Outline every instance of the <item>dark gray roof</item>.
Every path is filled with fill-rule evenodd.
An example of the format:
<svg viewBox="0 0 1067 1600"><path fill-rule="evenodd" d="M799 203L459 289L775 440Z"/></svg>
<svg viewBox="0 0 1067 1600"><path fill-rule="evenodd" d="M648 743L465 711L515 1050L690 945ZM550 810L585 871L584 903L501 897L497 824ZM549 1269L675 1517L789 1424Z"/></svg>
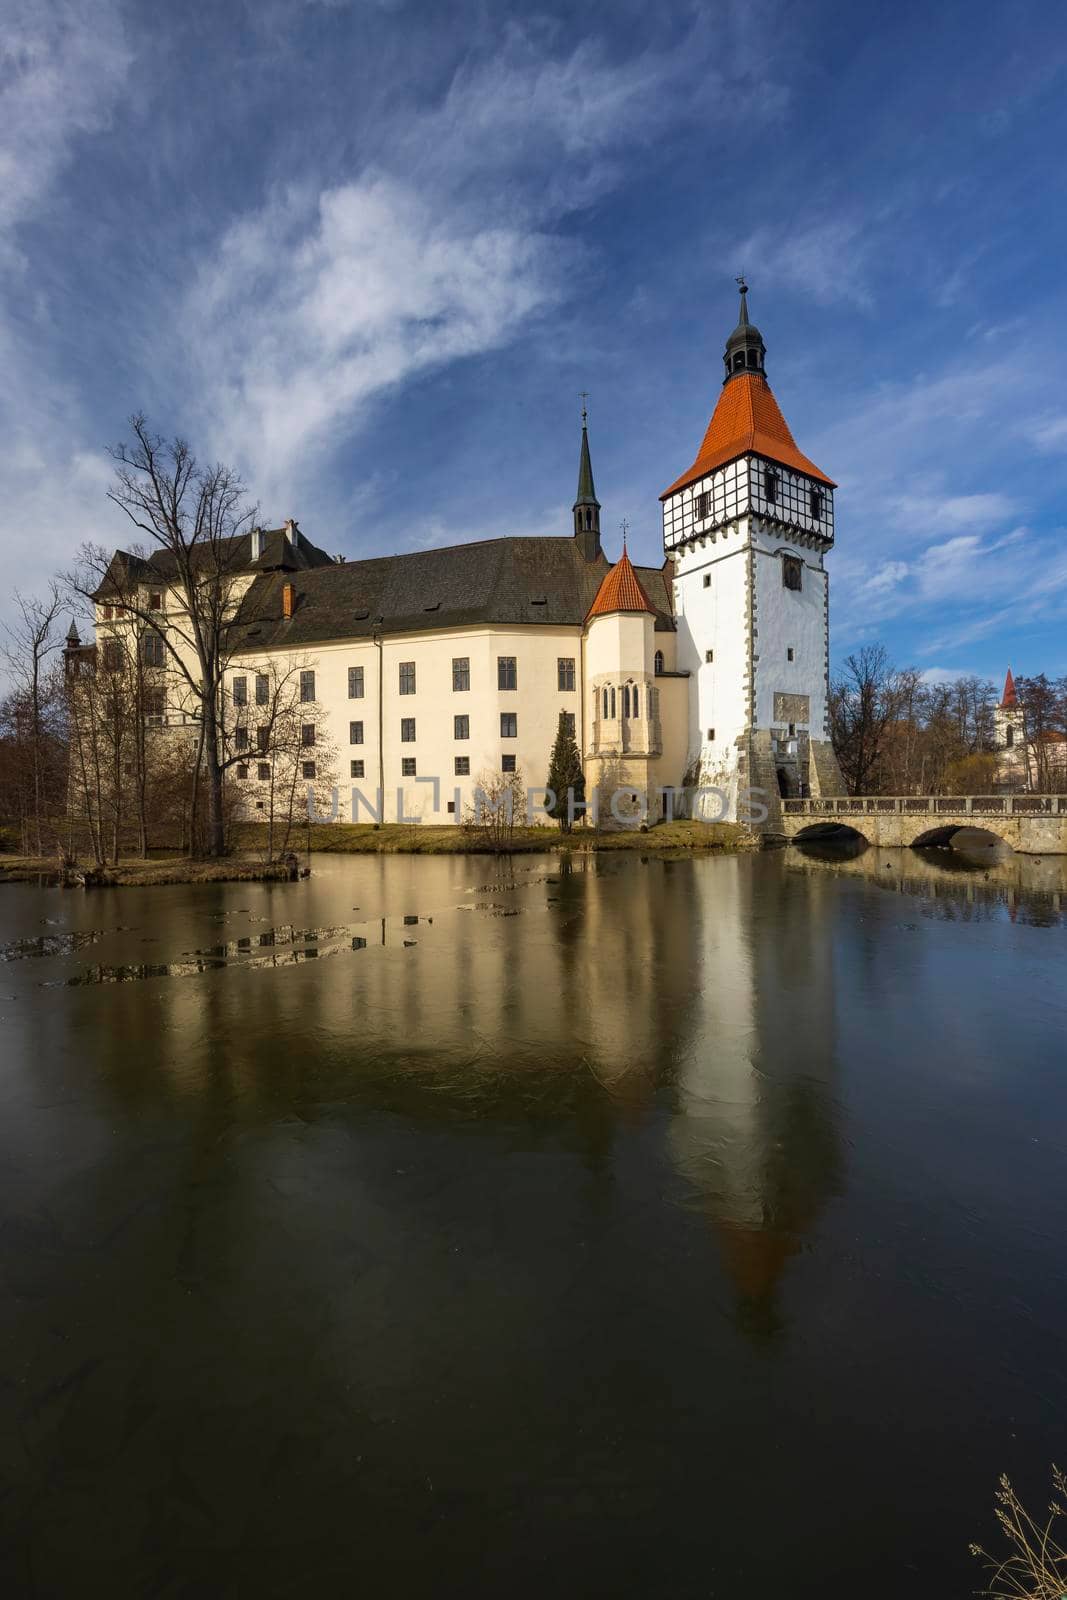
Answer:
<svg viewBox="0 0 1067 1600"><path fill-rule="evenodd" d="M246 595L237 623L242 635L238 648L297 647L335 640L476 625L547 624L581 626L610 565L603 555L586 562L574 537L500 537L481 542L345 563L291 574L273 573L256 579ZM657 612L656 629L674 629L671 580L667 567L635 569ZM295 587L293 615L283 618L282 591L287 580Z"/></svg>

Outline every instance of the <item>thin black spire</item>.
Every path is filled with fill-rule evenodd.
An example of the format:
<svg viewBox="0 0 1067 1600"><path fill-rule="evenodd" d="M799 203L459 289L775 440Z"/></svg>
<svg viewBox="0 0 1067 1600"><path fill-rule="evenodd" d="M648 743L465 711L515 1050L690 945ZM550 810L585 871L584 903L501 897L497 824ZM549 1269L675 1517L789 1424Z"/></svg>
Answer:
<svg viewBox="0 0 1067 1600"><path fill-rule="evenodd" d="M577 494L573 508L575 536L579 541L587 560L595 560L600 554L600 504L596 497L588 438L587 393L582 393L582 425Z"/></svg>

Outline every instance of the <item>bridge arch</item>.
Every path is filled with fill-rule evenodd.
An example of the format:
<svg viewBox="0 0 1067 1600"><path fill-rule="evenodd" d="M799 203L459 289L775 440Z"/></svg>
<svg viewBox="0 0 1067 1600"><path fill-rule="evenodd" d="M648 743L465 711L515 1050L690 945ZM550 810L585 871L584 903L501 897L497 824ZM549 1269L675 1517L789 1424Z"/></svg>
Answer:
<svg viewBox="0 0 1067 1600"><path fill-rule="evenodd" d="M844 844L869 843L865 835L849 823L831 821L815 822L804 827L792 835L793 842L800 843Z"/></svg>

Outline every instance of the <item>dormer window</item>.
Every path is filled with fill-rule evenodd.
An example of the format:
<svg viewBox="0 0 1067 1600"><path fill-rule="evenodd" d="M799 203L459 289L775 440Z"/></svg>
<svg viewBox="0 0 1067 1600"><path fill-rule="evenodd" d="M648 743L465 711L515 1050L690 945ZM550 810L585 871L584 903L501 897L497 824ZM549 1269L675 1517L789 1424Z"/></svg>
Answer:
<svg viewBox="0 0 1067 1600"><path fill-rule="evenodd" d="M777 499L778 486L779 480L777 472L768 467L764 469L764 496L768 503L775 504Z"/></svg>
<svg viewBox="0 0 1067 1600"><path fill-rule="evenodd" d="M821 491L813 487L810 491L810 510L812 518L817 521L821 520L823 509L823 496Z"/></svg>

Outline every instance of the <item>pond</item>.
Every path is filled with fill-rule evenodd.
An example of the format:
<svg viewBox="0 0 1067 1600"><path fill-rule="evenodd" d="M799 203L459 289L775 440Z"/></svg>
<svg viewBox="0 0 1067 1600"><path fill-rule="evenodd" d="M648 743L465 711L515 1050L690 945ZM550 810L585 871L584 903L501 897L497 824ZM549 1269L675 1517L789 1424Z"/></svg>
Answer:
<svg viewBox="0 0 1067 1600"><path fill-rule="evenodd" d="M1067 875L1062 861L799 850L672 862L622 854L578 858L318 857L308 881L83 892L0 888L0 1583L11 1596L317 1596L340 1594L532 1596L968 1595L982 1582L968 1542L995 1543L991 1495L1002 1470L1042 1509L1050 1460L1064 1458L1067 1150Z"/></svg>

